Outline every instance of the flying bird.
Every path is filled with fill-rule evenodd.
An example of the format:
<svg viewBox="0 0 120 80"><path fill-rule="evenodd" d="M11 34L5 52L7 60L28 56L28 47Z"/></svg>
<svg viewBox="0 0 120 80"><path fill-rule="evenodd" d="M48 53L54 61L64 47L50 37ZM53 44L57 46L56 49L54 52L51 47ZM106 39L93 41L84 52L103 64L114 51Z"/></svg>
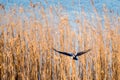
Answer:
<svg viewBox="0 0 120 80"><path fill-rule="evenodd" d="M73 57L73 60L78 60L78 56L80 56L90 51L92 49L89 49L85 51L77 52L77 54L70 53L66 52L59 51L53 48L53 50L61 54L68 56Z"/></svg>

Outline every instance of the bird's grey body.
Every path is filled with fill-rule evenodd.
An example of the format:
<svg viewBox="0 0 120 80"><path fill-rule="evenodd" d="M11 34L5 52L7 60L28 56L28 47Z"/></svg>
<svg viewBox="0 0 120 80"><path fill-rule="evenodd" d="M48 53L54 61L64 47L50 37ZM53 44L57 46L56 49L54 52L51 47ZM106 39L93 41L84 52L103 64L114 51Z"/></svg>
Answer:
<svg viewBox="0 0 120 80"><path fill-rule="evenodd" d="M72 53L65 52L59 51L53 48L53 50L61 54L63 54L67 56L73 57L73 60L78 60L78 56L82 56L81 55L86 53L90 51L92 49L89 49L85 51L77 52L77 54L75 55Z"/></svg>

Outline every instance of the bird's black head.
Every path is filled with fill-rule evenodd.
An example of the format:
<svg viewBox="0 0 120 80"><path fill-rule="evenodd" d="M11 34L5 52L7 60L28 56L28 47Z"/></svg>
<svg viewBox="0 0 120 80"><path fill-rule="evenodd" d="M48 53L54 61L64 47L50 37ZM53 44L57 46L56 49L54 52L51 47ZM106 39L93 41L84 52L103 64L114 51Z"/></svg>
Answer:
<svg viewBox="0 0 120 80"><path fill-rule="evenodd" d="M74 58L73 56L73 60L77 60L79 59L75 56Z"/></svg>

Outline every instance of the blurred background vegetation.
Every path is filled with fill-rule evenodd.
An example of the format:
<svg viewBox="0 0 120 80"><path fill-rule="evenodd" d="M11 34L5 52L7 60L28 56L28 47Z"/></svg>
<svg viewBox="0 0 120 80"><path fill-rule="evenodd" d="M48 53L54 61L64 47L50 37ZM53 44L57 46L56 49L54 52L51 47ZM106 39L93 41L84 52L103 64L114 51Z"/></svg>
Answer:
<svg viewBox="0 0 120 80"><path fill-rule="evenodd" d="M84 7L81 7L80 12L73 11L74 15L69 12L62 5L52 6L45 8L45 6L39 3L34 3L30 1L28 9L22 6L15 5L11 6L8 10L4 4L0 4L0 76L1 80L104 80L120 80L120 58L119 60L120 54L120 19L119 12L116 13L113 9L109 9L105 6L102 6L102 13L101 15L95 6L95 2L91 0L90 3L93 12L89 16ZM92 50L88 53L84 55L80 56L78 61L75 61L70 58L66 56L60 55L52 50L53 47L57 49L62 51L73 52L85 50L91 48ZM45 4L47 4L47 0L46 2ZM75 5L74 3L73 1L73 5Z"/></svg>

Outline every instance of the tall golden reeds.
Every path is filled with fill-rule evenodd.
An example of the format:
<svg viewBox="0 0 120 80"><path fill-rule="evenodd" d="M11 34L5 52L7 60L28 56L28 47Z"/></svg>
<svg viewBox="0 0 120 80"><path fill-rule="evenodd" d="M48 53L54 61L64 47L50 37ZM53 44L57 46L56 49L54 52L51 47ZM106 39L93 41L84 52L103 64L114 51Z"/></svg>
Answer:
<svg viewBox="0 0 120 80"><path fill-rule="evenodd" d="M1 20L0 24L0 76L1 80L38 80L92 80L104 80L102 79L108 80L112 79L113 80L119 80L120 78L120 58L119 60L120 54L120 23L120 17L118 16L111 16L107 13L109 13L109 9L106 13L103 18L101 17L95 12L96 14L95 16L91 17L91 21L90 21L83 10L82 19L79 19L81 18L75 20L76 27L78 32L74 31L74 27L70 24L69 18L69 14L65 15L59 12L59 14L57 8L51 7L45 11L42 5L40 9L38 8L39 13L36 17L35 13L36 14L32 8L28 10L21 7L20 6L20 11L16 10L15 8L10 10L10 12L6 12L4 15L0 15ZM93 49L88 53L79 57L79 60L77 61L72 60L70 57L64 56L57 53L52 50L53 47L58 49L62 51L73 52L85 50L89 48ZM6 24L2 24L2 20L6 20ZM28 16L26 15L27 12L32 15ZM101 20L101 19L105 20L103 24ZM109 20L113 19L113 21L112 22Z"/></svg>

